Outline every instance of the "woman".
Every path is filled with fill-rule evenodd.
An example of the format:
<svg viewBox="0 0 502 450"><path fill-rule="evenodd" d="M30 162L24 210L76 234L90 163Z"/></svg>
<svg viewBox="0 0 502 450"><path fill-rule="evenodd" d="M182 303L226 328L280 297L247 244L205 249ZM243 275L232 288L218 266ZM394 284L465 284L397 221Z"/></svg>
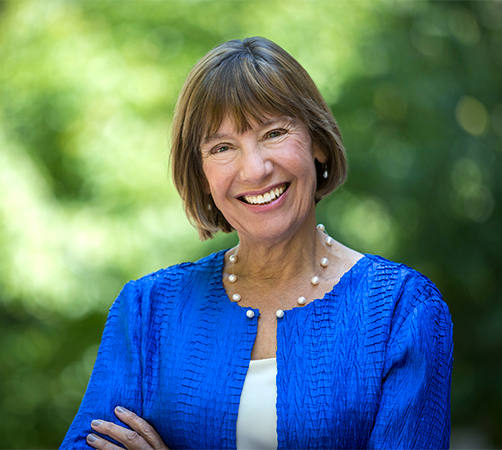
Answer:
<svg viewBox="0 0 502 450"><path fill-rule="evenodd" d="M315 221L315 204L345 180L346 162L339 129L330 111L308 74L288 53L263 37L230 41L213 49L193 68L179 96L173 126L172 165L174 180L188 215L204 240L218 231L237 232L240 244L197 261L171 267L127 284L110 311L94 370L80 409L61 448L118 448L112 441L130 448L238 449L265 448L307 449L364 448L448 448L450 431L449 404L452 352L452 329L448 310L435 286L428 279L405 266L351 250L329 237Z"/></svg>

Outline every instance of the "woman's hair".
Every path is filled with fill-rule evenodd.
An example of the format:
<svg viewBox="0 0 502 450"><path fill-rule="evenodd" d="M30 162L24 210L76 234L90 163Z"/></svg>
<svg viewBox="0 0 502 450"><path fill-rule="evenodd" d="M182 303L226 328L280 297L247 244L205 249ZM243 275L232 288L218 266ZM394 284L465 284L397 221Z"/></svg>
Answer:
<svg viewBox="0 0 502 450"><path fill-rule="evenodd" d="M218 231L230 233L233 229L213 202L203 170L201 148L203 140L217 131L226 115L232 119L238 132L246 132L253 121L260 123L271 116L287 116L300 119L308 127L312 142L326 155L326 162L322 165L316 160L317 181L316 202L329 194L345 181L347 170L347 164L341 134L336 121L313 81L304 68L288 53L270 40L260 37L253 37L242 40L232 40L217 46L205 55L192 69L185 82L176 105L172 126L171 164L174 183L182 199L187 217L197 229L202 240L210 238ZM327 179L322 176L325 170L329 173Z"/></svg>

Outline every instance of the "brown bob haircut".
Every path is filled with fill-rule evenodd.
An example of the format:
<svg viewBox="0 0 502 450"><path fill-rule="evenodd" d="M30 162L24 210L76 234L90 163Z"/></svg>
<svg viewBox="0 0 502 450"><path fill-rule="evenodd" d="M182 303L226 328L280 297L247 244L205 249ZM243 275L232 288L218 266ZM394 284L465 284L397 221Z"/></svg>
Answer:
<svg viewBox="0 0 502 450"><path fill-rule="evenodd" d="M247 131L253 121L261 123L267 118L278 116L287 116L299 119L308 127L313 144L322 150L326 157L326 162L322 165L316 160L317 181L316 202L334 191L346 179L347 165L341 134L336 121L313 81L304 68L288 53L270 40L260 37L253 37L242 40L232 40L219 45L206 54L192 69L185 82L176 105L172 126L171 165L174 184L182 199L187 217L197 229L202 240L212 238L214 233L221 231L228 233L234 230L216 206L208 190L202 164L201 143L209 136L215 133L226 116L231 118L239 132ZM328 177L324 178L321 173L328 170Z"/></svg>

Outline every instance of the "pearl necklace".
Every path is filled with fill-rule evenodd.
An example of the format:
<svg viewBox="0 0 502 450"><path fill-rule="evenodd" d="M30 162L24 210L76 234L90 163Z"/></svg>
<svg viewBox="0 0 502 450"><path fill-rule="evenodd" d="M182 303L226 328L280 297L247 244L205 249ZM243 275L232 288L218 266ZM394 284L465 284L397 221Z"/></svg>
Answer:
<svg viewBox="0 0 502 450"><path fill-rule="evenodd" d="M327 257L323 257L320 261L320 268L317 274L312 277L310 281L311 283L311 288L318 285L320 281L319 276L322 270L328 267L329 261ZM328 247L328 252L330 248L335 240L325 233L325 226L322 224L318 224L316 228L326 234L324 242ZM234 293L231 298L232 301L237 302L241 302L242 296L238 293ZM233 272L228 277L228 281L233 284L237 282L238 278ZM302 306L306 304L307 300L305 296L300 296L297 300L298 305ZM237 254L233 254L229 256L229 261L234 265L238 259ZM276 311L276 316L281 319L284 315L284 311L280 309ZM248 310L246 313L249 318L254 317L254 313L252 310Z"/></svg>

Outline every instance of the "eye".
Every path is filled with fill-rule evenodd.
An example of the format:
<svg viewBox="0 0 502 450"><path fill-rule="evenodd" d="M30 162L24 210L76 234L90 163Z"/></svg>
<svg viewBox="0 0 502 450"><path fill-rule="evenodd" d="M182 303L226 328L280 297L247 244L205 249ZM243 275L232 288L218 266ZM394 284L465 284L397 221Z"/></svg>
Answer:
<svg viewBox="0 0 502 450"><path fill-rule="evenodd" d="M281 136L286 133L286 130L282 129L275 129L277 130L273 130L268 133L267 133L266 137L272 138L276 138Z"/></svg>
<svg viewBox="0 0 502 450"><path fill-rule="evenodd" d="M225 152L229 150L230 148L230 146L226 144L222 144L214 147L211 151L212 154L215 154Z"/></svg>
<svg viewBox="0 0 502 450"><path fill-rule="evenodd" d="M268 133L268 137L273 138L279 137L285 133L285 130L273 130Z"/></svg>

